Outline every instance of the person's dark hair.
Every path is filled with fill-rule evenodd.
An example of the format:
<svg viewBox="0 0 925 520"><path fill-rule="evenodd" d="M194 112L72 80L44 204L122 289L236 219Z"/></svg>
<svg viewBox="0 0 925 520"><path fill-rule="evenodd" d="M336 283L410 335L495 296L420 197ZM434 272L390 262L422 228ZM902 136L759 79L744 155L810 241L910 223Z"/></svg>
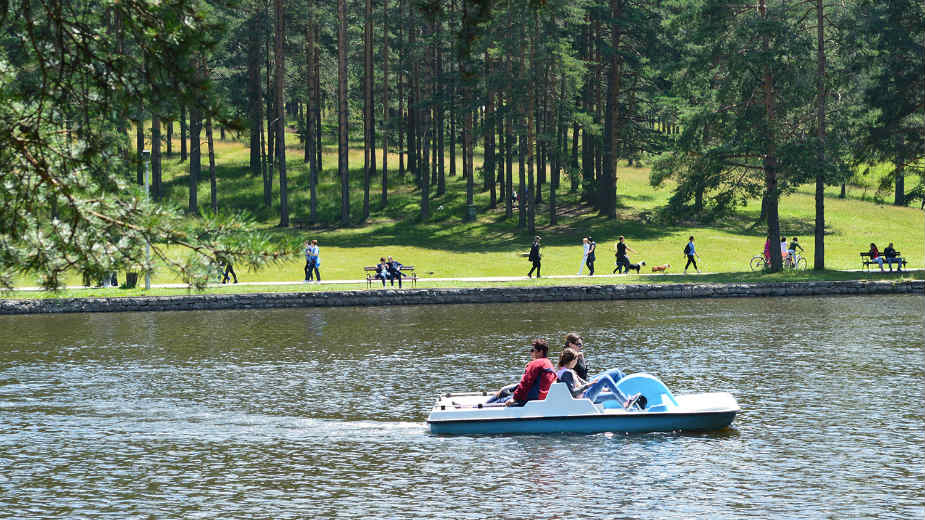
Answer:
<svg viewBox="0 0 925 520"><path fill-rule="evenodd" d="M538 338L532 341L532 350L542 351L543 357L548 357L548 342L544 339Z"/></svg>
<svg viewBox="0 0 925 520"><path fill-rule="evenodd" d="M558 365L559 367L563 367L578 357L577 352L573 349L569 348L565 348L561 353L559 358Z"/></svg>
<svg viewBox="0 0 925 520"><path fill-rule="evenodd" d="M620 235L619 237L619 241L620 239L621 241L625 239L623 235Z"/></svg>
<svg viewBox="0 0 925 520"><path fill-rule="evenodd" d="M798 241L798 237L794 237L791 239L795 242Z"/></svg>
<svg viewBox="0 0 925 520"><path fill-rule="evenodd" d="M568 333L565 338L565 346L568 346L570 344L577 344L580 340L581 342L581 336L576 333Z"/></svg>
<svg viewBox="0 0 925 520"><path fill-rule="evenodd" d="M380 262L385 262L385 258L384 257L380 257Z"/></svg>
<svg viewBox="0 0 925 520"><path fill-rule="evenodd" d="M870 246L872 248L876 248L876 247L875 243L871 243Z"/></svg>
<svg viewBox="0 0 925 520"><path fill-rule="evenodd" d="M691 241L695 239L693 238L695 237L691 236L689 237L689 241Z"/></svg>

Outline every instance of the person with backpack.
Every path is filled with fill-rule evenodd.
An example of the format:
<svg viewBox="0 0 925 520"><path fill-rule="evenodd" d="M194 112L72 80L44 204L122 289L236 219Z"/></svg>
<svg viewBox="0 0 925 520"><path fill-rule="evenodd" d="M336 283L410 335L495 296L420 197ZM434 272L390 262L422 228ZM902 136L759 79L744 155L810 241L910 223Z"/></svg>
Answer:
<svg viewBox="0 0 925 520"><path fill-rule="evenodd" d="M532 263L532 267L528 273L528 278L532 278L532 275L535 269L538 278L540 278L541 259L540 248L540 243L541 239L540 236L536 236L529 253L528 258Z"/></svg>
<svg viewBox="0 0 925 520"><path fill-rule="evenodd" d="M700 257L696 253L694 242L694 237L690 235L688 244L684 248L683 253L687 258L687 263L685 266L684 271L685 275L689 266L693 265L697 273L700 273L698 266L697 266L695 258Z"/></svg>
<svg viewBox="0 0 925 520"><path fill-rule="evenodd" d="M588 237L589 247L587 251L586 260L585 264L589 269L589 276L594 276L594 263L596 259L595 251L596 249L596 242L590 237Z"/></svg>

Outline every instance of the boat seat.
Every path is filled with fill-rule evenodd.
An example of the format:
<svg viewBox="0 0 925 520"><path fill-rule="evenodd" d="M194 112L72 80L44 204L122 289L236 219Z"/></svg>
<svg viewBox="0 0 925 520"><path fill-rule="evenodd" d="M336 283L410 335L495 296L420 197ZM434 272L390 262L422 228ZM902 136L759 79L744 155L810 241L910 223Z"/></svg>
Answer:
<svg viewBox="0 0 925 520"><path fill-rule="evenodd" d="M656 377L646 373L636 373L622 378L617 384L618 389L625 395L633 395L640 392L647 399L647 406L646 411L666 411L670 408L679 406L670 390ZM623 403L612 399L602 402L603 408L621 408Z"/></svg>

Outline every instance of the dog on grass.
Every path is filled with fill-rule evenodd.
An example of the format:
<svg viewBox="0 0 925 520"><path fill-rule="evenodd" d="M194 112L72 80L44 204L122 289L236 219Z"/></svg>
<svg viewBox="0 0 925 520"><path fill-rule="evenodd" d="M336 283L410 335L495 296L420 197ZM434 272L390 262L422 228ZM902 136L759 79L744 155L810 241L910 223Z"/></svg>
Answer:
<svg viewBox="0 0 925 520"><path fill-rule="evenodd" d="M664 264L662 265L652 266L651 270L653 273L658 272L667 272L669 268L670 270L671 264Z"/></svg>
<svg viewBox="0 0 925 520"><path fill-rule="evenodd" d="M627 273L631 270L635 270L637 274L639 274L641 269L641 266L645 266L647 262L643 261L638 264L629 263L627 267L626 268L626 273Z"/></svg>

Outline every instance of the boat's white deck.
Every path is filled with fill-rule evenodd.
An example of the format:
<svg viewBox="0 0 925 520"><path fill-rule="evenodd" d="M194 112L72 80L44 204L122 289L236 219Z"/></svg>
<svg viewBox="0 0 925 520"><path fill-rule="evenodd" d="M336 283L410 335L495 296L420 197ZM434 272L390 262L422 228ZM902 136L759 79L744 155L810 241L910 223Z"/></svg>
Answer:
<svg viewBox="0 0 925 520"><path fill-rule="evenodd" d="M428 421L444 421L477 420L509 418L562 417L597 415L653 414L658 413L693 413L723 411L738 411L739 407L735 399L731 394L722 392L680 395L675 397L678 403L677 407L672 405L658 412L632 410L628 411L621 407L609 408L594 404L588 399L576 399L572 397L564 383L556 383L551 386L546 399L541 401L531 401L520 407L508 407L485 403L493 394L479 392L442 395L432 409Z"/></svg>

